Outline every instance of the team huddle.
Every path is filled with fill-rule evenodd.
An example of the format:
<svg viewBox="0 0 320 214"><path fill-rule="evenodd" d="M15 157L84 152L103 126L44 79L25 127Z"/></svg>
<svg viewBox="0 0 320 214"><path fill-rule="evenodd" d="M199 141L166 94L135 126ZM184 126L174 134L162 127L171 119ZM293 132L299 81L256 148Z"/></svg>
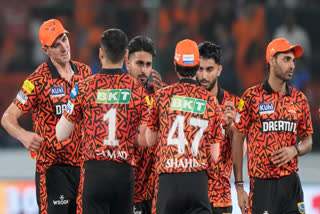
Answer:
<svg viewBox="0 0 320 214"><path fill-rule="evenodd" d="M156 52L155 43L148 37L138 36L129 41L125 33L118 29L109 29L103 32L100 42L99 57L102 67L99 73L92 75L88 65L71 60L68 33L57 19L50 19L42 24L39 31L39 37L43 50L49 58L43 63L25 80L21 89L2 117L1 123L8 133L20 141L36 159L36 195L40 213L63 213L158 214L221 214L232 213L231 189L230 178L233 168L239 208L242 213L260 214L305 213L302 188L298 174L298 157L311 151L313 131L308 100L304 94L288 85L294 73L295 59L303 55L303 48L299 45L291 45L284 37L269 42L266 52L266 61L268 68L268 77L265 82L247 89L240 99L220 86L218 78L223 70L221 48L216 44L208 41L198 44L188 39L178 42L175 49L173 63L178 82L170 85L164 84L159 73L151 68ZM248 172L250 179L250 191L249 196L243 188L243 156L248 153ZM19 125L18 119L28 111L32 111L33 131L27 131Z"/></svg>

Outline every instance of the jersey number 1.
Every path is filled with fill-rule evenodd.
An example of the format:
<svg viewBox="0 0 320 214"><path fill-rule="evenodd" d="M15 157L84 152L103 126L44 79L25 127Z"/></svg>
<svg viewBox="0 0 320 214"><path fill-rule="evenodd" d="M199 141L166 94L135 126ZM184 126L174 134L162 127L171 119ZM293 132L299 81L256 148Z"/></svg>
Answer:
<svg viewBox="0 0 320 214"><path fill-rule="evenodd" d="M116 123L116 113L117 113L115 108L112 108L104 115L103 120L104 122L108 120L109 121L108 130L108 139L104 139L104 145L115 146L119 146L119 140L117 140L115 139Z"/></svg>

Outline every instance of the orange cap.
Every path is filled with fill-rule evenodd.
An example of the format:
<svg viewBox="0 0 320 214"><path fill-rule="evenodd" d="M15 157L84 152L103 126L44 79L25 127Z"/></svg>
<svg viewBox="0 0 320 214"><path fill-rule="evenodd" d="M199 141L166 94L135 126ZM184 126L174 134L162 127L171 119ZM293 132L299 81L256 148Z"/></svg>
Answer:
<svg viewBox="0 0 320 214"><path fill-rule="evenodd" d="M190 67L194 66L199 64L199 52L197 44L193 41L188 39L187 39L180 41L176 46L174 60L178 65Z"/></svg>
<svg viewBox="0 0 320 214"><path fill-rule="evenodd" d="M50 20L43 22L39 30L39 39L43 47L46 46L51 46L58 36L64 33L68 33L68 31L66 31L60 21L56 19L50 19Z"/></svg>
<svg viewBox="0 0 320 214"><path fill-rule="evenodd" d="M291 45L288 40L287 40L284 38L279 38L273 40L268 44L266 52L266 62L269 63L269 58L270 56L274 56L277 52L285 52L293 49L295 58L297 58L301 57L303 53L303 49L301 45Z"/></svg>

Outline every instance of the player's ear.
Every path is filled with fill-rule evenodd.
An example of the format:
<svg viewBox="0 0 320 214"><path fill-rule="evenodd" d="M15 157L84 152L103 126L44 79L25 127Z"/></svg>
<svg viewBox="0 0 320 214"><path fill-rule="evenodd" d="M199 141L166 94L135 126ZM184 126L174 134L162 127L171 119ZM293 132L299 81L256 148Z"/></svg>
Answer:
<svg viewBox="0 0 320 214"><path fill-rule="evenodd" d="M99 51L99 59L102 60L104 56L104 54L102 48L100 46Z"/></svg>
<svg viewBox="0 0 320 214"><path fill-rule="evenodd" d="M221 66L220 64L218 68L218 72L217 76L219 77L223 68L222 64Z"/></svg>

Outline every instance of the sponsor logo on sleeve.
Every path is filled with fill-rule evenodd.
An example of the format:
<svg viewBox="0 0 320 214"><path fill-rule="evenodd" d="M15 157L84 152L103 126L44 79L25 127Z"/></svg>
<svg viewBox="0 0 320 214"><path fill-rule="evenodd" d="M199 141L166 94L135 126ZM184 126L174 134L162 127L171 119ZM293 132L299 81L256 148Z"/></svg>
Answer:
<svg viewBox="0 0 320 214"><path fill-rule="evenodd" d="M71 115L73 111L74 107L74 103L73 105L70 101L70 99L67 104L66 109L65 109L68 114Z"/></svg>
<svg viewBox="0 0 320 214"><path fill-rule="evenodd" d="M28 80L25 80L23 86L21 87L29 93L31 93L34 89L35 86Z"/></svg>
<svg viewBox="0 0 320 214"><path fill-rule="evenodd" d="M65 91L63 86L59 86L55 87L51 87L51 96L54 97L60 97L65 96Z"/></svg>
<svg viewBox="0 0 320 214"><path fill-rule="evenodd" d="M241 117L240 113L237 112L236 114L235 123L239 123L239 120L240 122Z"/></svg>
<svg viewBox="0 0 320 214"><path fill-rule="evenodd" d="M24 103L28 100L28 96L26 96L22 91L19 91L16 97L18 101L19 100L22 104L26 104Z"/></svg>
<svg viewBox="0 0 320 214"><path fill-rule="evenodd" d="M241 111L242 111L244 104L244 100L240 99L240 100L238 104L238 110Z"/></svg>
<svg viewBox="0 0 320 214"><path fill-rule="evenodd" d="M274 107L273 103L260 103L259 106L259 112L260 116L262 114L270 114L274 113Z"/></svg>
<svg viewBox="0 0 320 214"><path fill-rule="evenodd" d="M71 92L70 95L71 98L75 98L77 96L78 92L78 86L77 85L75 86L74 87Z"/></svg>

